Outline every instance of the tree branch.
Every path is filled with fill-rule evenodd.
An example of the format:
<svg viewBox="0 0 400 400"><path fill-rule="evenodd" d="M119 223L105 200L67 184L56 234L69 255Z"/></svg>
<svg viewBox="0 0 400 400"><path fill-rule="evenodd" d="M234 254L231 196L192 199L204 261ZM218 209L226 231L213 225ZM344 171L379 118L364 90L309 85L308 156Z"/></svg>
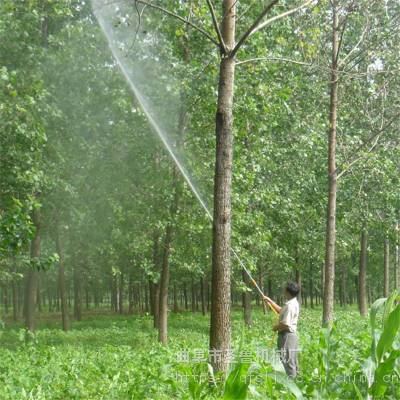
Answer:
<svg viewBox="0 0 400 400"><path fill-rule="evenodd" d="M283 58L275 57L257 57L259 58L254 58L241 61L237 62L236 65L241 65L253 62L262 61L275 61L280 62L278 61L290 63L307 66L312 66L312 64L295 60Z"/></svg>
<svg viewBox="0 0 400 400"><path fill-rule="evenodd" d="M214 8L210 0L206 0L207 3L210 11L214 27L215 30L218 38L219 43L223 53L227 55L228 51L227 49L220 30L217 20Z"/></svg>
<svg viewBox="0 0 400 400"><path fill-rule="evenodd" d="M400 116L400 110L385 124L366 140L360 145L358 147L354 152L356 154L365 147L372 141L375 140L372 146L368 149L367 153L371 153L377 146L380 138L384 131L392 125ZM363 155L358 157L354 157L348 164L347 168L343 169L337 176L337 180L348 171L352 166L363 158ZM339 168L337 168L335 172L338 172Z"/></svg>
<svg viewBox="0 0 400 400"><path fill-rule="evenodd" d="M313 0L307 0L301 5L285 12L271 18L259 25L250 33L253 34L258 31L269 25L273 22L280 19L288 16L293 14L312 3Z"/></svg>
<svg viewBox="0 0 400 400"><path fill-rule="evenodd" d="M242 45L246 40L253 32L260 23L262 20L266 15L276 4L280 0L272 0L264 9L247 31L244 34L240 39L231 53L231 57L234 57L237 52Z"/></svg>
<svg viewBox="0 0 400 400"><path fill-rule="evenodd" d="M370 26L369 22L369 18L367 16L367 20L365 28L362 33L359 40L356 44L343 59L343 60L340 61L340 67L344 66L346 62L349 58L358 48L364 40L368 31L369 31Z"/></svg>
<svg viewBox="0 0 400 400"><path fill-rule="evenodd" d="M213 38L209 33L200 27L196 25L190 21L173 12L170 11L160 6L151 3L145 0L133 0L139 3L145 5L151 8L156 9L160 11L169 16L173 17L190 26L196 30L201 33L217 46L220 46L220 43Z"/></svg>

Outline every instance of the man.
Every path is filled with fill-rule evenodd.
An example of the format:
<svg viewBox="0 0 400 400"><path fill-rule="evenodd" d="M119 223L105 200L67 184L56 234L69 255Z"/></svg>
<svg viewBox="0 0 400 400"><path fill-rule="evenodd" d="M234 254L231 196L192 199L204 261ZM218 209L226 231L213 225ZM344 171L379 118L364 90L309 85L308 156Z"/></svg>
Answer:
<svg viewBox="0 0 400 400"><path fill-rule="evenodd" d="M278 349L280 354L280 358L284 366L287 375L291 378L295 378L298 372L298 365L297 356L298 348L297 325L299 314L299 304L297 298L297 296L300 291L299 285L294 282L288 282L285 288L284 293L285 297L287 300L283 308L281 307L272 300L268 296L264 296L264 300L279 314L279 322L273 326L273 330L278 332Z"/></svg>

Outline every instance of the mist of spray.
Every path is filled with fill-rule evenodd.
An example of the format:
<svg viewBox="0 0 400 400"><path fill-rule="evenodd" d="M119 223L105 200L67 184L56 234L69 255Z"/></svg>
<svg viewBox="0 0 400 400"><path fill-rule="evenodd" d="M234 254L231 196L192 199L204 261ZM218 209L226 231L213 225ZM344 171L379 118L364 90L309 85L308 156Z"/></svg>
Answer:
<svg viewBox="0 0 400 400"><path fill-rule="evenodd" d="M168 73L167 65L160 62L162 55L172 58L168 43L161 32L163 19L161 16L153 16L143 15L142 10L134 7L132 2L101 0L92 0L94 13L105 36L113 56L153 129L160 139L180 171L195 196L211 221L213 220L211 208L199 188L198 184L185 166L184 158L177 146L177 125L180 103L180 83L177 78ZM264 294L253 278L236 251L231 247L232 253L239 263L249 276L259 293Z"/></svg>

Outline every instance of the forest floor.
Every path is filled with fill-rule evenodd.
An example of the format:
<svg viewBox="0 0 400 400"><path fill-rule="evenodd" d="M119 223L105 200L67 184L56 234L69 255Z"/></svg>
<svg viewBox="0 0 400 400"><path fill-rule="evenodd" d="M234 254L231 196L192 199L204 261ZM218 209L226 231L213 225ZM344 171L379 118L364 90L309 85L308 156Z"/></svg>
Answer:
<svg viewBox="0 0 400 400"><path fill-rule="evenodd" d="M157 334L150 316L103 314L87 312L82 322L73 322L70 332L63 332L60 328L59 316L42 313L38 320L38 328L35 335L30 335L18 324L9 324L0 333L0 400L33 399L194 399L198 398L215 399L222 398L224 389L218 385L215 389L207 382L208 376L207 356L209 325L209 315L203 316L199 313L184 312L169 315L169 344L165 348L157 343ZM320 328L321 310L302 308L299 326L300 348L299 356L301 373L295 383L305 398L355 399L354 383L365 394L366 382L362 379L361 365L368 356L371 340L368 320L361 319L355 308L340 309L336 312L337 322L331 335ZM233 327L232 332L234 365L242 365L241 374L242 384L248 385L247 398L289 399L302 397L297 388L286 384L273 372L281 368L274 352L276 336L270 331L275 318L269 311L265 316L259 308L253 311L253 327L245 328L240 310L233 311ZM225 388L225 398L234 399Z"/></svg>

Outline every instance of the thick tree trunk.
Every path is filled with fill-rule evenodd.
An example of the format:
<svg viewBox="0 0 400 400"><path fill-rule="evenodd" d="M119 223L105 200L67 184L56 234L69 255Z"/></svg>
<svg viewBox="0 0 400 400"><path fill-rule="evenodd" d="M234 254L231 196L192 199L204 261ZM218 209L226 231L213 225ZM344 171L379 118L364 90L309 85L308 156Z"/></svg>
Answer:
<svg viewBox="0 0 400 400"><path fill-rule="evenodd" d="M364 318L367 314L367 304L366 279L367 257L367 232L364 227L361 233L360 252L359 276L358 281L358 298L360 315Z"/></svg>
<svg viewBox="0 0 400 400"><path fill-rule="evenodd" d="M163 258L162 265L162 269L160 283L159 306L158 336L158 340L165 345L167 342L167 329L168 307L168 295L169 273L169 257L171 245L172 237L172 225L168 224L165 237Z"/></svg>
<svg viewBox="0 0 400 400"><path fill-rule="evenodd" d="M38 276L39 273L35 266L29 270L27 278L26 286L25 299L25 325L27 329L33 332L35 329L34 313L35 314L37 292ZM33 212L33 222L35 226L35 234L33 239L31 243L30 256L32 260L40 258L41 240L41 231L40 210L36 208Z"/></svg>
<svg viewBox="0 0 400 400"><path fill-rule="evenodd" d="M59 289L61 304L62 326L64 331L68 331L70 327L69 315L68 314L68 309L66 293L65 272L64 259L59 232L59 227L57 222L56 231L56 250L59 256L59 270L58 279Z"/></svg>
<svg viewBox="0 0 400 400"><path fill-rule="evenodd" d="M389 294L389 259L390 255L389 248L389 240L386 238L384 242L384 275L383 296L388 298Z"/></svg>
<svg viewBox="0 0 400 400"><path fill-rule="evenodd" d="M336 225L336 207L337 185L336 158L336 145L337 123L338 101L338 70L339 36L339 30L338 26L339 22L337 0L332 0L333 21L332 26L333 33L332 36L332 52L331 75L330 100L330 115L329 120L330 124L329 135L328 160L328 166L329 188L327 210L326 242L325 255L325 276L323 306L323 324L331 324L333 320L334 298L335 264Z"/></svg>
<svg viewBox="0 0 400 400"><path fill-rule="evenodd" d="M234 91L235 60L230 57L222 57L220 67L217 110L216 115L216 154L214 184L213 248L212 253L212 282L211 305L210 342L210 351L219 356L211 357L211 363L215 371L221 371L224 375L228 369L229 359L231 326L230 321L230 258L231 236L231 193L233 146L233 116L232 112ZM236 13L235 6L236 0L223 0L222 12L224 16L221 26L222 37L228 49L232 49L235 43L235 23Z"/></svg>
<svg viewBox="0 0 400 400"><path fill-rule="evenodd" d="M251 292L246 290L246 291L242 293L242 299L243 309L244 321L246 325L246 326L250 327L252 324L251 303ZM248 275L243 269L242 274L242 278L244 283L246 287L246 289L249 289L249 285L250 281Z"/></svg>

